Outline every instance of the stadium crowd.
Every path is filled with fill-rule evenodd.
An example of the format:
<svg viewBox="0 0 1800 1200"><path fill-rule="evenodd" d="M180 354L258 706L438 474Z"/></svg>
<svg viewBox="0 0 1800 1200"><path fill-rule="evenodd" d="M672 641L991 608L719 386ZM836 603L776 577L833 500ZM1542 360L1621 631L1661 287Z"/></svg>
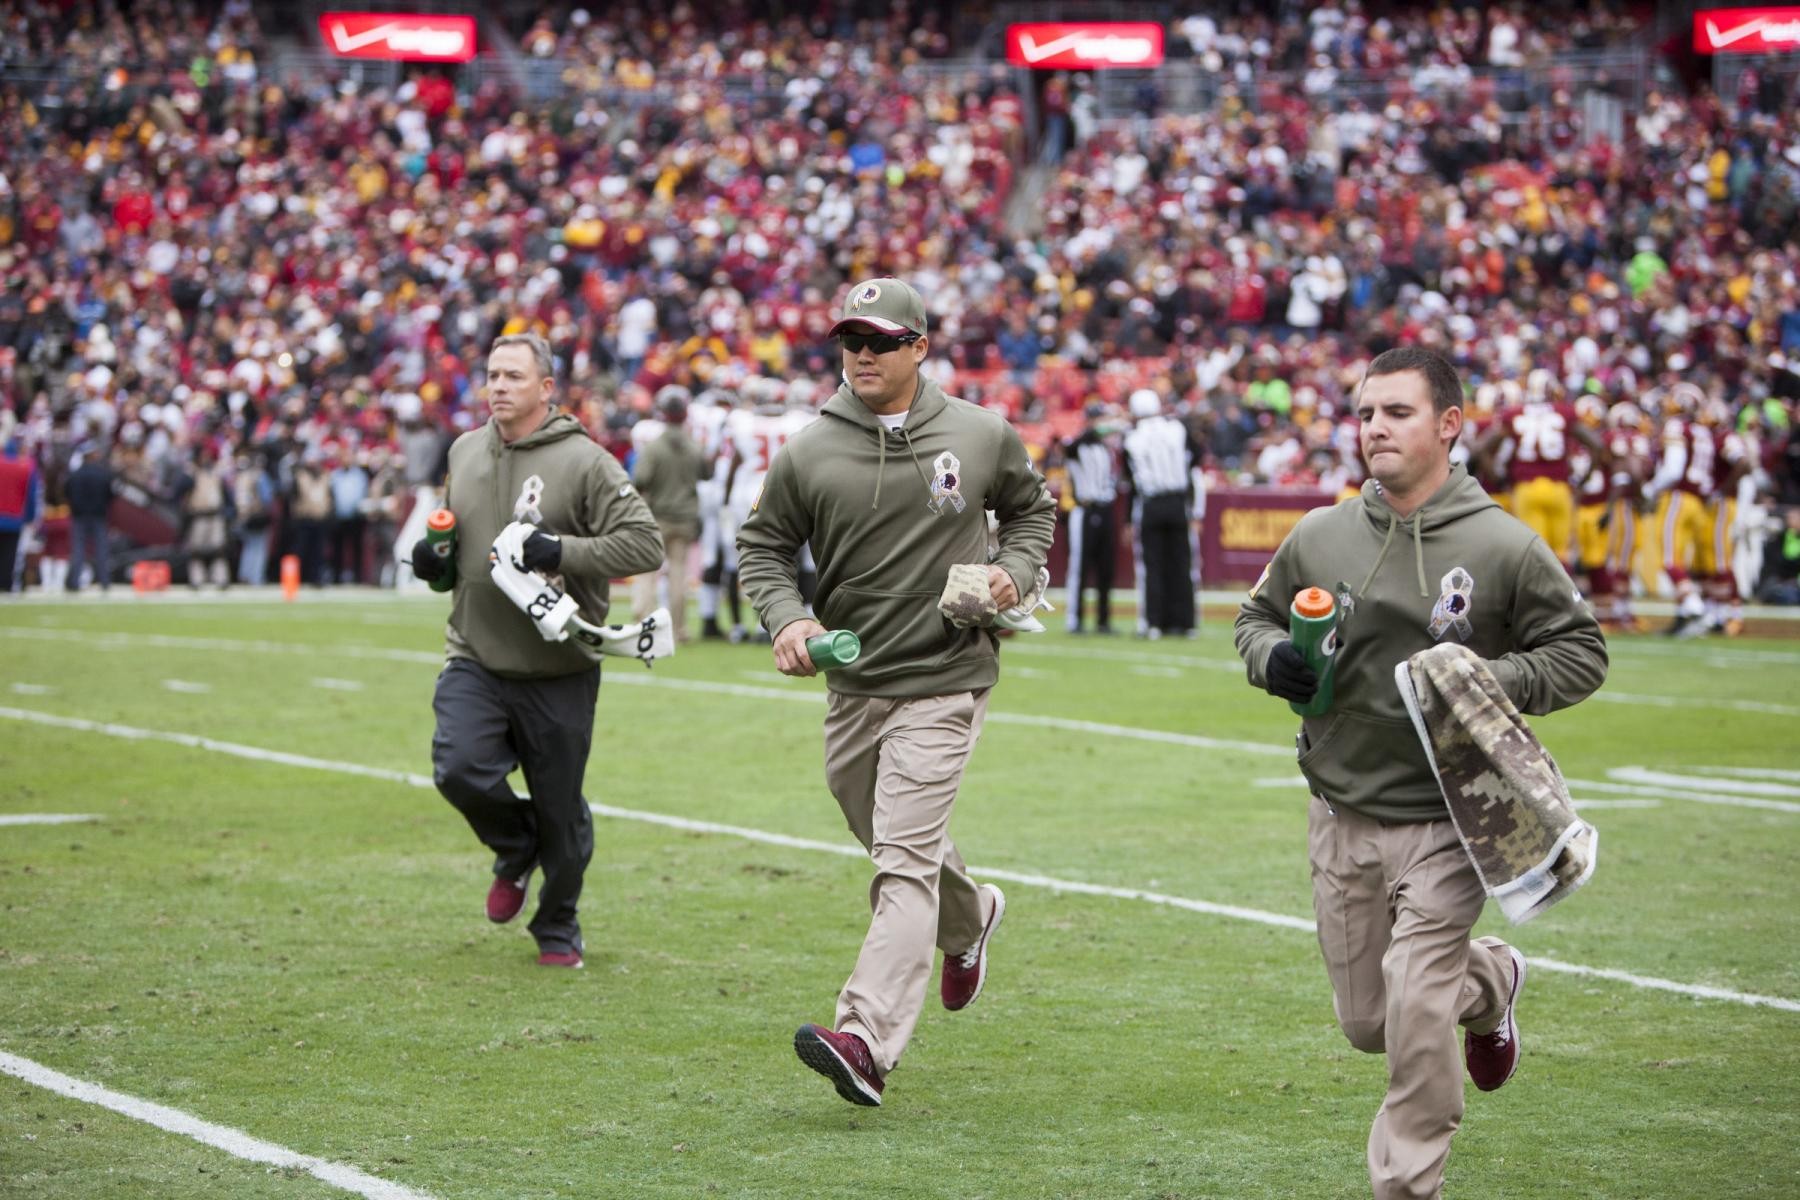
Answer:
<svg viewBox="0 0 1800 1200"><path fill-rule="evenodd" d="M1008 67L964 60L936 10L862 22L834 8L817 20L751 21L735 8L557 9L513 31L522 54L559 68L554 97L529 104L489 73L470 84L427 69L390 88L275 75L253 6L158 0L130 8L10 4L0 59L16 69L57 57L55 72L0 81L0 388L18 452L39 467L45 513L69 507L68 478L94 457L184 520L223 515L239 578L262 580L278 553L300 553L308 582L377 581L412 488L438 477L446 440L483 419L476 365L494 335L535 328L562 353L565 404L622 459L661 387L740 394L755 376L828 381L835 368L825 334L847 281L881 273L909 278L928 299L942 383L1013 418L1049 465L1093 402L1124 419L1125 396L1150 387L1195 430L1215 480L1335 490L1360 478L1347 399L1370 356L1401 342L1434 346L1459 365L1478 405L1504 406L1541 367L1560 394L1624 406L1691 382L1753 441L1747 498L1800 505L1800 107L1776 84L1728 97L1665 89L1627 116L1618 141L1592 134L1572 91L1510 88L1504 70L1630 34L1631 20L1596 2L1550 24L1525 7L1322 5L1289 22L1228 6L1176 23L1170 46L1219 78L1218 101L1200 115L1162 111L1152 87L1132 120L1099 121L1093 79L1057 75L1028 95ZM1050 165L1024 216L1007 206L1025 171L1040 158Z"/></svg>

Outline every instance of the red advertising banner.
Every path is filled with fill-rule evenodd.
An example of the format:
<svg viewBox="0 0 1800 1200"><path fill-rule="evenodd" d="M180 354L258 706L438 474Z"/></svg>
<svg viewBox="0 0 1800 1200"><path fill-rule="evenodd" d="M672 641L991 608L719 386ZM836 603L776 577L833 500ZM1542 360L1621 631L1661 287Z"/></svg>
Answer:
<svg viewBox="0 0 1800 1200"><path fill-rule="evenodd" d="M1696 12L1694 18L1694 47L1700 54L1774 54L1800 52L1800 6L1703 10Z"/></svg>
<svg viewBox="0 0 1800 1200"><path fill-rule="evenodd" d="M1333 502L1333 496L1322 492L1263 489L1222 489L1208 492L1201 540L1203 586L1211 588L1240 583L1247 587L1257 579L1279 545L1306 512Z"/></svg>
<svg viewBox="0 0 1800 1200"><path fill-rule="evenodd" d="M1271 489L1217 489L1208 491L1200 536L1202 587L1212 589L1252 585L1289 531L1311 509L1335 502L1335 497L1324 492ZM1116 507L1117 533L1114 586L1128 589L1134 586L1135 566L1129 501L1121 498ZM1065 584L1067 567L1067 514L1059 512L1057 532L1047 559L1053 588Z"/></svg>
<svg viewBox="0 0 1800 1200"><path fill-rule="evenodd" d="M1090 22L1086 23L1027 23L1010 25L1006 33L1007 57L1009 64L1037 69L1069 69L1148 68L1162 64L1164 56L1164 29L1156 23Z"/></svg>
<svg viewBox="0 0 1800 1200"><path fill-rule="evenodd" d="M469 62L476 54L476 19L469 16L450 16L392 12L327 12L320 16L320 33L328 50L340 57L387 60Z"/></svg>

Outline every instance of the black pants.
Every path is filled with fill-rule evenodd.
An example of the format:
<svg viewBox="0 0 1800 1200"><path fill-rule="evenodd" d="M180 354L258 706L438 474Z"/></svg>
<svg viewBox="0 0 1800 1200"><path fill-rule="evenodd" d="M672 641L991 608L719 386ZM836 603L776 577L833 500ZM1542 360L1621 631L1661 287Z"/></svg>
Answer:
<svg viewBox="0 0 1800 1200"><path fill-rule="evenodd" d="M1067 626L1072 631L1080 631L1084 590L1090 586L1096 589L1095 627L1100 630L1110 629L1110 592L1114 583L1117 533L1113 502L1085 506L1077 505L1068 514L1068 539L1069 567L1066 585Z"/></svg>
<svg viewBox="0 0 1800 1200"><path fill-rule="evenodd" d="M323 577L325 550L327 539L327 525L324 520L315 518L300 518L293 523L294 553L300 558L301 581L309 585L317 585L327 582Z"/></svg>
<svg viewBox="0 0 1800 1200"><path fill-rule="evenodd" d="M436 726L432 743L434 782L441 793L460 811L483 844L495 853L494 875L515 880L536 866L542 871L537 910L528 927L543 952L582 951L576 906L593 846L591 814L581 788L592 739L600 669L552 679L517 680L498 677L469 659L452 659L438 678L434 699ZM523 769L529 797L517 797L506 779L515 765Z"/></svg>
<svg viewBox="0 0 1800 1200"><path fill-rule="evenodd" d="M330 568L333 582L340 584L362 584L365 519L362 515L338 518L330 529Z"/></svg>
<svg viewBox="0 0 1800 1200"><path fill-rule="evenodd" d="M1195 627L1195 615L1186 496L1178 492L1142 498L1139 514L1139 537L1144 577L1140 619L1144 626L1166 632L1185 632Z"/></svg>
<svg viewBox="0 0 1800 1200"><path fill-rule="evenodd" d="M71 549L69 567L65 583L66 590L78 591L83 565L93 566L94 582L104 590L109 589L111 581L111 560L107 517L79 516L71 519Z"/></svg>
<svg viewBox="0 0 1800 1200"><path fill-rule="evenodd" d="M0 593L9 593L13 590L15 579L15 566L22 534L22 530L0 531Z"/></svg>

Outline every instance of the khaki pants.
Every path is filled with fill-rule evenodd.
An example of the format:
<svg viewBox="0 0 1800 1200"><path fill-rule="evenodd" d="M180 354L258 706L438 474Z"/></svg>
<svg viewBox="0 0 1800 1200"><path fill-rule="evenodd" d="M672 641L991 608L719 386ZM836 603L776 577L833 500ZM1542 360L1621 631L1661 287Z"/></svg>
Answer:
<svg viewBox="0 0 1800 1200"><path fill-rule="evenodd" d="M1464 1075L1458 1023L1484 1034L1498 1027L1512 984L1511 960L1506 945L1495 938L1468 939L1486 898L1478 877L1449 820L1412 824L1385 824L1313 797L1309 814L1309 854L1319 941L1334 993L1334 1006L1341 1029L1356 1049L1387 1055L1389 1087L1369 1135L1367 1158L1376 1200L1438 1198L1451 1138L1464 1112Z"/></svg>
<svg viewBox="0 0 1800 1200"><path fill-rule="evenodd" d="M985 719L988 689L940 696L894 699L829 694L825 726L826 778L852 832L869 851L876 870L870 889L871 924L854 968L838 999L835 1028L862 1036L883 1076L898 1063L923 1007L936 948L960 954L978 941L983 921L980 895L947 831L961 776Z"/></svg>
<svg viewBox="0 0 1800 1200"><path fill-rule="evenodd" d="M686 617L690 549L694 539L688 527L658 523L665 549L665 567L668 577L668 606L677 642L684 643L689 640ZM657 608L657 583L661 571L651 571L634 576L632 582L632 599L634 614L640 621Z"/></svg>

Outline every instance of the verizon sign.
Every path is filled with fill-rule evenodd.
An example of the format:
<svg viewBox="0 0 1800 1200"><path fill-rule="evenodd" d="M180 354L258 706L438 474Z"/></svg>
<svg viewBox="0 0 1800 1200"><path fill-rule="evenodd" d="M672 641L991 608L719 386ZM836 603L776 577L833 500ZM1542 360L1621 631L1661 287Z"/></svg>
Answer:
<svg viewBox="0 0 1800 1200"><path fill-rule="evenodd" d="M1040 69L1148 68L1161 64L1164 57L1164 29L1159 23L1030 23L1010 25L1007 32L1007 59L1012 65Z"/></svg>
<svg viewBox="0 0 1800 1200"><path fill-rule="evenodd" d="M1701 54L1776 54L1800 51L1800 7L1789 6L1776 8L1745 8L1698 11L1694 19L1694 46Z"/></svg>
<svg viewBox="0 0 1800 1200"><path fill-rule="evenodd" d="M327 49L341 57L390 60L462 62L472 59L476 52L476 22L474 17L382 12L327 12L320 17L320 30Z"/></svg>

